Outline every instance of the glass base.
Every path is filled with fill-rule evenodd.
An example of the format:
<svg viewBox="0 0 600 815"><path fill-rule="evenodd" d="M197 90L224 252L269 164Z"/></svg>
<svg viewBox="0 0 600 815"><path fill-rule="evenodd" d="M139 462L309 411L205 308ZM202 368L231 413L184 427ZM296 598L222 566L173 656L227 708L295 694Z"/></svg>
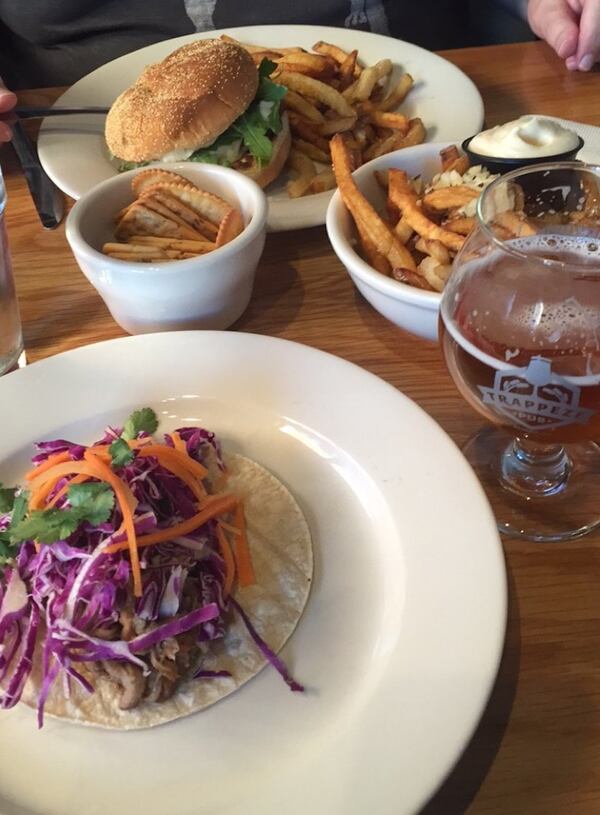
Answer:
<svg viewBox="0 0 600 815"><path fill-rule="evenodd" d="M471 438L463 448L463 452L476 473L486 493L496 517L499 530L506 535L539 542L557 542L577 538L590 532L600 524L600 447L594 442L571 443L565 447L548 448L545 456L530 456L520 448L513 435L499 428L487 427Z"/></svg>

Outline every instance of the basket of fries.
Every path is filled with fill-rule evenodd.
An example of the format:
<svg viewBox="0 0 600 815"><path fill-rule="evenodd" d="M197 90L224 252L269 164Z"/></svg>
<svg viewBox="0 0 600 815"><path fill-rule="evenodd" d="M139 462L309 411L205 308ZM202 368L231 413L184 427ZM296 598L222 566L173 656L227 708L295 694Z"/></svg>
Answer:
<svg viewBox="0 0 600 815"><path fill-rule="evenodd" d="M352 147L341 137L332 140L332 157L338 188L328 208L327 229L331 245L358 288L371 305L391 322L418 336L433 340L437 338L438 311L442 291L451 271L453 261L475 224L475 207L481 191L496 177L481 167L470 167L468 160L455 145L427 144L380 156L355 170Z"/></svg>
<svg viewBox="0 0 600 815"><path fill-rule="evenodd" d="M267 204L265 194L254 181L233 170L216 165L182 163L169 165L169 169L156 165L130 171L102 182L80 198L69 214L66 226L66 236L80 268L102 297L115 320L123 329L132 334L196 328L225 329L241 316L251 297L256 267L263 250L266 230Z"/></svg>

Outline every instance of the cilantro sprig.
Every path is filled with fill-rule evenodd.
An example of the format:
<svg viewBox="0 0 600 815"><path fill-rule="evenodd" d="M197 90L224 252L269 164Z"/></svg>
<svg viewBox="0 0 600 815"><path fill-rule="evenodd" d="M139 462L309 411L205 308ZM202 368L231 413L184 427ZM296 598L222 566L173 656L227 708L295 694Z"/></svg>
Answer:
<svg viewBox="0 0 600 815"><path fill-rule="evenodd" d="M156 432L158 425L158 421L155 411L147 407L133 412L125 423L120 437L111 443L109 450L111 456L113 469L125 466L133 461L135 453L126 442L136 439L140 433L145 432L151 435Z"/></svg>
<svg viewBox="0 0 600 815"><path fill-rule="evenodd" d="M14 512L8 533L10 541L13 546L28 540L36 540L40 543L48 544L68 538L85 521L97 527L109 519L115 503L115 496L111 487L103 481L70 485L67 491L69 507L32 511L15 523Z"/></svg>
<svg viewBox="0 0 600 815"><path fill-rule="evenodd" d="M13 542L11 538L11 532L15 525L19 524L26 515L28 504L28 496L25 492L17 495L17 488L3 488L0 483L0 499L2 507L0 510L1 514L11 513L11 518L7 529L0 531L0 569L17 554L18 548L18 543Z"/></svg>

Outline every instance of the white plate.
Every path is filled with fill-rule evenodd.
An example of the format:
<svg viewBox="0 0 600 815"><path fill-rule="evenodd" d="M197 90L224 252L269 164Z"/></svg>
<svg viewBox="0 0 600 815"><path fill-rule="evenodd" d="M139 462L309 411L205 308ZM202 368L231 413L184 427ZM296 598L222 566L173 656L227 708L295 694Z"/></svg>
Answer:
<svg viewBox="0 0 600 815"><path fill-rule="evenodd" d="M32 441L60 436L91 441L107 422L119 423L135 406L152 405L166 430L195 421L217 431L227 445L260 461L288 484L304 510L313 535L316 571L312 593L298 628L282 653L293 674L308 688L304 695L290 693L275 671L266 669L232 696L204 712L153 730L124 733L99 731L50 720L37 732L34 712L22 707L0 712L0 812L4 815L98 815L131 811L151 815L365 815L401 815L414 812L438 786L464 748L480 716L497 671L505 631L506 590L503 554L492 515L474 475L453 443L423 411L388 384L343 360L300 345L264 336L218 332L179 332L118 339L58 355L0 379L1 481L9 484L25 470Z"/></svg>
<svg viewBox="0 0 600 815"><path fill-rule="evenodd" d="M357 48L366 65L387 57L395 63L394 78L404 71L411 73L417 83L402 108L411 116L417 115L423 119L430 141L461 141L481 129L483 121L483 104L476 86L457 67L438 56L412 44L379 35L349 29L312 26L255 26L193 34L155 44L119 58L99 68L76 83L57 101L56 105L80 105L110 106L118 94L134 81L146 65L160 60L181 45L199 38L216 37L225 32L244 42L263 44L267 46L301 46L308 49L319 40L329 41L349 50ZM38 145L40 158L46 172L65 193L76 199L94 185L115 174L116 170L110 160L103 136L104 116L49 118L42 123ZM290 200L285 189L285 176L269 187L270 212L269 227L274 231L295 229L323 224L331 192Z"/></svg>

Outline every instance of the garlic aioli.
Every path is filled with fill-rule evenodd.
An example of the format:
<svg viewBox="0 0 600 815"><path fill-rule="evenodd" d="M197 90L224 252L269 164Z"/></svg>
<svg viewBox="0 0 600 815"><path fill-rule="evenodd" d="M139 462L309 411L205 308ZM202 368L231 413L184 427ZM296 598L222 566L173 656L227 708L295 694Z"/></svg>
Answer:
<svg viewBox="0 0 600 815"><path fill-rule="evenodd" d="M534 115L526 115L518 119L482 132L472 138L469 144L469 149L478 154L497 158L533 158L556 155L572 150L578 146L579 138L575 132L567 129L551 119Z"/></svg>

